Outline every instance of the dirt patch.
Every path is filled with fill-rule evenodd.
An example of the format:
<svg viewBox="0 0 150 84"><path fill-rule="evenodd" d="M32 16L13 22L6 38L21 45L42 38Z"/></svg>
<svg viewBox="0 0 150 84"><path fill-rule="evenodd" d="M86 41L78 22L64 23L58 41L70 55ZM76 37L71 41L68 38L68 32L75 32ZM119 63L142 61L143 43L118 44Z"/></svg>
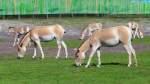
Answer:
<svg viewBox="0 0 150 84"><path fill-rule="evenodd" d="M16 54L17 57L17 49L16 47L12 47L12 45L10 45L10 42L0 42L0 56L4 56L6 54L11 54L9 55L14 54ZM111 47L103 47L101 48L101 52L107 53L110 52L110 53L117 52L126 52L122 45L118 45L120 46L113 47L109 48ZM46 57L47 55L47 57L51 56L55 57L57 54L57 50L59 49L55 48L51 48L49 45L48 47L44 47L43 49ZM133 46L137 53L138 52L149 51L150 49L150 45L146 44L148 45L144 45L140 44L141 45L133 45ZM72 50L75 48L68 48L69 56L69 57L73 57L76 51ZM33 48L34 47L30 46L27 51L28 55L32 56L33 54ZM63 48L62 49L60 56L60 57L64 58L65 56L65 52ZM38 54L36 55L41 56L40 52L39 51L37 52Z"/></svg>
<svg viewBox="0 0 150 84"><path fill-rule="evenodd" d="M12 20L0 20L0 31L2 32L7 31L8 27L11 26L28 26L41 25L39 26L44 25L46 25L59 24L63 26L66 29L67 33L65 34L70 35L79 35L80 30L90 23L95 22L101 22L103 24L103 28L105 28L121 25L128 25L126 24L130 21L135 21L139 23L140 27L141 30L144 31L144 34L149 35L150 35L150 18L111 18L95 17L78 17L70 18L72 17L68 18L60 18L54 17L56 18L42 19L28 19Z"/></svg>
<svg viewBox="0 0 150 84"><path fill-rule="evenodd" d="M79 39L80 32L82 28L83 28L88 24L92 22L100 22L102 23L104 28L120 25L125 25L130 21L135 21L139 23L140 25L141 30L145 32L143 33L146 35L150 35L150 18L108 18L92 17L94 18L88 17L77 17L75 18L58 18L40 19L30 19L12 20L0 20L0 39L4 40L1 42L0 43L0 56L6 54L12 54L10 53L16 54L16 48L12 47L11 47L13 39L13 37L9 36L8 37L7 28L10 26L24 26L29 25L27 26L42 25L46 25L57 24L55 23L60 24L66 29L66 34L65 32L64 38L65 40L70 39ZM106 47L102 48L102 52L125 52L124 48L122 46L118 46L116 47L108 48ZM56 56L57 52L57 48L53 48L47 47L48 48L44 48L44 51L47 56ZM134 45L136 52L145 51L146 51L150 50L150 45ZM69 54L69 56L74 56L75 51L73 51L73 48L68 48ZM32 55L32 48L29 49L29 54ZM64 49L61 55L65 56L64 55ZM10 41L11 43L11 44L9 43ZM39 53L38 55L40 55Z"/></svg>

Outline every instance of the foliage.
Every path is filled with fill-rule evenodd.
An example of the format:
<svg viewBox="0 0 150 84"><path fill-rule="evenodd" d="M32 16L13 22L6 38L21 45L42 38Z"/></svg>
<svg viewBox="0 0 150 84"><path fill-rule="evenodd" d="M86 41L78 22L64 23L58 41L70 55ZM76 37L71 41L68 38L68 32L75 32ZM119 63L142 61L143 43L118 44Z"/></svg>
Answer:
<svg viewBox="0 0 150 84"><path fill-rule="evenodd" d="M0 15L15 15L22 14L20 15L37 14L149 14L150 12L150 5L149 1L146 2L145 0L141 1L143 0L1 0L0 3Z"/></svg>

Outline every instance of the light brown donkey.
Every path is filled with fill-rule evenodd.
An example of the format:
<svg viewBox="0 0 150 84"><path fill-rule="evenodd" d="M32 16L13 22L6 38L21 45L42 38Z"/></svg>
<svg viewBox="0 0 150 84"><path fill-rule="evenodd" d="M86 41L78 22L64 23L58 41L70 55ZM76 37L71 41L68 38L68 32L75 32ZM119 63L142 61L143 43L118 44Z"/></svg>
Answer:
<svg viewBox="0 0 150 84"><path fill-rule="evenodd" d="M44 54L40 41L47 41L51 40L56 39L58 47L58 50L56 58L58 58L60 56L61 44L65 49L66 57L67 59L68 54L67 47L64 41L63 40L63 36L65 32L64 28L60 25L56 24L57 25L45 26L36 26L32 28L33 29L29 31L21 40L18 45L18 58L20 58L24 57L25 51L26 53L26 48L29 42L32 41L34 44L34 53L32 57L33 58L35 58L36 54L37 56L36 52L36 48L39 48L42 55L42 59L44 58Z"/></svg>
<svg viewBox="0 0 150 84"><path fill-rule="evenodd" d="M14 38L13 47L17 44L18 44L19 41L21 37L21 35L24 35L25 34L30 30L29 27L18 27L20 28L16 27L9 27L8 29L8 33L12 35Z"/></svg>
<svg viewBox="0 0 150 84"><path fill-rule="evenodd" d="M138 23L134 21L130 21L129 23L128 21L128 27L132 29L134 31L132 33L134 39L136 35L138 38L142 38L144 37L144 36L139 27L139 24ZM140 34L137 33L140 32ZM141 37L141 36L142 36L143 37Z"/></svg>
<svg viewBox="0 0 150 84"><path fill-rule="evenodd" d="M82 62L85 57L85 54L90 48L91 50L88 61L85 67L88 67L90 64L92 58L95 52L97 52L98 62L97 67L100 67L101 63L100 56L100 48L104 46L108 47L112 47L118 45L118 44L122 44L126 50L128 54L129 61L128 63L128 67L130 67L132 63L132 55L133 55L135 63L136 67L137 66L137 62L135 50L133 48L131 42L132 37L133 39L132 35L132 31L134 31L130 28L126 26L115 26L117 27L108 28L96 31L84 42L81 45L78 49L75 55L75 63L77 66L81 66ZM137 33L140 34L140 31Z"/></svg>
<svg viewBox="0 0 150 84"><path fill-rule="evenodd" d="M102 29L102 24L100 23L92 23L88 25L86 25L88 26L84 28L81 32L80 36L80 40L83 40L86 34L88 34L88 37L92 35L93 32L97 30Z"/></svg>

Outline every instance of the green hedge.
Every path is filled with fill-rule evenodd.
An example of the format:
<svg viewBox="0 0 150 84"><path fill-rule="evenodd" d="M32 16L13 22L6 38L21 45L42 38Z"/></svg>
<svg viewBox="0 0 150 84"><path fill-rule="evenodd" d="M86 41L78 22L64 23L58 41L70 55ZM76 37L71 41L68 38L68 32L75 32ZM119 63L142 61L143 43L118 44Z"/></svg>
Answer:
<svg viewBox="0 0 150 84"><path fill-rule="evenodd" d="M36 14L149 14L150 12L150 0L0 0L0 15L19 15Z"/></svg>

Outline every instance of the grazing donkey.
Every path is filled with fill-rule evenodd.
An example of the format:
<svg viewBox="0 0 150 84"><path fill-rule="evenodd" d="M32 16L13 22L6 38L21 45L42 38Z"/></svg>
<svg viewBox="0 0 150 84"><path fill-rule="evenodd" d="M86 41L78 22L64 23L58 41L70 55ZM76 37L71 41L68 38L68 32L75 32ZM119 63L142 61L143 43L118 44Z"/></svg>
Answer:
<svg viewBox="0 0 150 84"><path fill-rule="evenodd" d="M86 34L88 33L88 36L91 36L93 32L97 30L102 29L102 24L100 23L92 23L90 24L82 30L80 36L80 40L83 40Z"/></svg>
<svg viewBox="0 0 150 84"><path fill-rule="evenodd" d="M88 67L90 64L92 58L95 52L97 52L98 62L97 67L100 67L101 63L100 56L100 48L104 46L108 47L112 47L118 45L118 44L122 44L126 50L128 54L129 61L128 63L128 67L130 67L132 63L132 55L133 55L136 67L137 65L137 60L135 51L132 46L131 41L134 35L132 35L132 32L136 30L131 30L133 29L126 26L115 26L117 27L108 28L100 30L94 32L92 36L91 36L85 41L81 45L77 50L76 54L75 55L75 63L77 66L81 66L82 62L85 57L85 54L90 48L91 50L88 61L85 67ZM138 29L136 36L140 36L140 32ZM142 36L141 37L142 39Z"/></svg>
<svg viewBox="0 0 150 84"><path fill-rule="evenodd" d="M42 59L44 59L44 55L42 47L40 41L47 41L51 40L56 39L58 47L58 50L56 58L58 58L60 56L61 44L65 49L66 57L67 59L68 54L67 47L64 41L63 40L63 36L65 32L64 28L60 25L56 24L57 25L45 26L38 26L31 28L33 29L29 31L21 40L18 45L18 58L20 58L24 57L25 51L26 53L26 48L29 42L32 41L34 44L34 53L32 57L33 58L35 58L36 54L37 56L36 52L36 48L38 47L41 53L42 57Z"/></svg>
<svg viewBox="0 0 150 84"><path fill-rule="evenodd" d="M18 28L16 27L9 27L8 29L8 33L11 33L12 34L14 38L13 47L17 44L18 44L19 40L20 40L21 36L25 34L30 30L29 27L25 27L27 28L23 27Z"/></svg>
<svg viewBox="0 0 150 84"><path fill-rule="evenodd" d="M142 37L143 35L144 34L140 31L139 26L137 22L131 21L132 22L128 22L128 27L132 29L133 30L135 30L131 33L133 34L133 38L135 38L136 35L139 39L141 35ZM140 32L139 34L137 33Z"/></svg>

